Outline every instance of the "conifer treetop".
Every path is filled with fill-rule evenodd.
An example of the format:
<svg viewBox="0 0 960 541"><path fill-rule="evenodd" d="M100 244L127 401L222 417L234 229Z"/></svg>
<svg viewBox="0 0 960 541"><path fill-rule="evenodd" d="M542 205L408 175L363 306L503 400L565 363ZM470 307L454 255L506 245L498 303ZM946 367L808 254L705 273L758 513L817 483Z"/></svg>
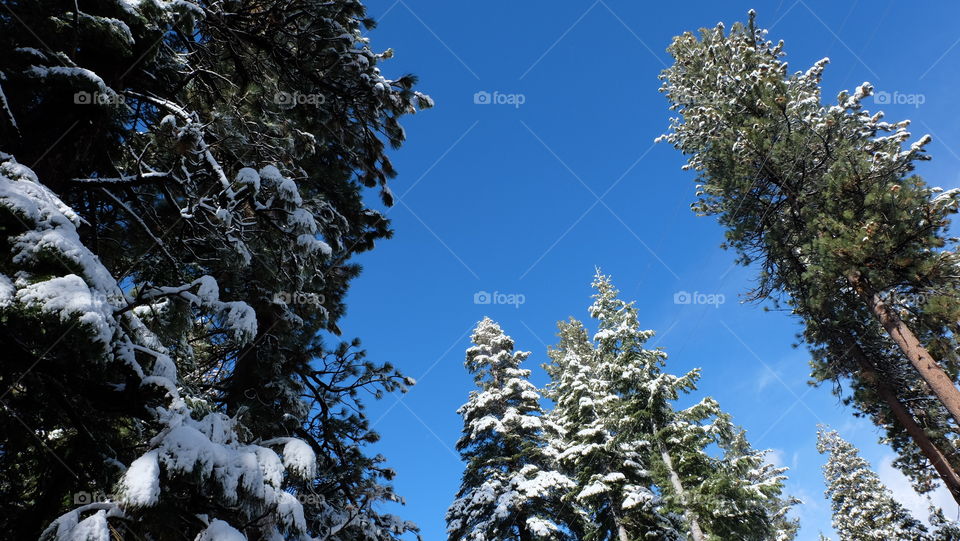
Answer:
<svg viewBox="0 0 960 541"><path fill-rule="evenodd" d="M895 539L927 540L927 529L898 502L861 455L856 447L841 437L837 431L821 426L818 430L817 450L828 457L822 469L827 487L825 494L831 502L833 513L833 526L840 539L854 541L877 541Z"/></svg>
<svg viewBox="0 0 960 541"><path fill-rule="evenodd" d="M456 445L467 464L457 496L447 512L448 537L452 540L487 541L539 539L546 540L567 540L569 528L564 525L564 514L568 512L560 498L575 485L570 479L556 469L545 438L545 427L556 430L544 417L538 390L528 379L530 371L519 366L531 353L514 350L515 343L491 318L485 317L477 325L472 336L473 345L467 349L465 367L473 376L478 389L471 392L468 401L457 410L464 420L463 434Z"/></svg>

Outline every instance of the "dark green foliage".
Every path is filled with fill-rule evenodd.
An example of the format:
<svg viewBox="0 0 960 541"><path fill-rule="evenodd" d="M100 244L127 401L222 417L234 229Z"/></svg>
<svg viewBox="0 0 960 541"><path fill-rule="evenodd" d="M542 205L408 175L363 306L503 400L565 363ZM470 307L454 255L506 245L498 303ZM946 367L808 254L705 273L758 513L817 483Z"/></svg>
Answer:
<svg viewBox="0 0 960 541"><path fill-rule="evenodd" d="M391 235L390 222L363 200L364 190L377 187L389 203L388 179L397 174L385 153L404 141L399 117L432 104L429 98L413 90L413 76L389 80L380 75L378 63L393 54L372 52L362 33L372 25L361 2L250 0L175 2L4 0L0 5L0 162L29 165L39 182L76 214L79 240L125 294L110 297L117 323L133 337L147 332L157 341L137 346L169 355L177 368L176 384L197 419L213 411L235 418L238 439L245 444L294 437L308 442L317 456L317 478L307 481L287 480L303 497L308 532L354 539L391 539L414 526L373 509L380 501L399 499L385 483L393 473L360 449L374 439L358 397L363 388L378 394L403 389L408 382L391 366L367 361L354 343L326 345L323 333L338 334L347 286L361 269L349 259ZM156 444L150 440L164 427L154 408L165 407L169 396L128 362L122 332L106 345L91 338L92 328L76 319L23 304L0 309L0 347L6 356L0 375L0 431L6 436L0 447L0 528L14 538L36 538L53 519L74 507L73 493L114 493L125 466ZM164 495L155 507L130 511L122 528L134 535L193 539L203 525L195 515L221 518L254 538L270 526L261 518L219 503L217 494L200 488L201 478L163 478ZM43 225L0 204L0 273L7 278L28 270L31 284L76 274L93 290L100 285L74 256L55 247L32 255L29 265L13 257L13 239ZM215 294L235 312L210 310L197 300L208 278L215 280ZM245 305L256 315L256 334L244 336L234 324ZM136 350L136 363L148 376L158 362L150 352Z"/></svg>

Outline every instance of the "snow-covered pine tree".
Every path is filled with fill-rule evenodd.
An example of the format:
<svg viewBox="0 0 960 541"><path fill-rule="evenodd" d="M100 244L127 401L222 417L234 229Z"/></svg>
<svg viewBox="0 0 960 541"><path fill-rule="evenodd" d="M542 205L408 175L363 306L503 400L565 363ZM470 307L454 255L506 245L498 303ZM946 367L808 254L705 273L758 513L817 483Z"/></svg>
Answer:
<svg viewBox="0 0 960 541"><path fill-rule="evenodd" d="M752 299L781 299L805 324L804 340L812 347L818 364L814 376L820 381L851 378L854 392L846 398L883 428L902 456L896 465L921 488L929 489L937 475L960 502L960 459L952 429L960 418L960 393L953 379L958 372L956 320L960 319L957 249L947 235L950 214L957 212L958 189L940 193L912 172L931 139L927 135L909 144L908 121L884 122L882 114L865 111L864 100L874 92L869 82L839 94L834 105L821 102L821 79L829 59L822 59L805 71L788 74L783 42L770 42L750 11L748 21L678 35L668 49L676 62L662 74L664 92L679 115L671 120L671 132L661 137L690 157L685 168L698 172L696 212L716 216L727 229L726 247L736 249L743 264L758 263L762 269Z"/></svg>
<svg viewBox="0 0 960 541"><path fill-rule="evenodd" d="M827 463L822 467L827 488L825 494L831 502L833 515L833 527L843 541L923 540L928 538L927 529L893 498L889 490L885 487L855 446L840 437L838 432L819 427L817 449L822 454L828 454Z"/></svg>
<svg viewBox="0 0 960 541"><path fill-rule="evenodd" d="M6 2L0 21L0 331L0 399L4 408L0 418L0 530L17 540L44 537L106 540L112 537L207 539L227 535L274 539L394 539L415 526L376 510L380 502L399 499L385 482L393 473L363 451L363 443L375 440L358 399L363 388L378 394L401 388L407 383L393 368L366 360L355 342L325 345L323 332L337 334L346 288L359 269L348 259L390 235L388 221L362 199L363 187L379 187L387 205L391 199L386 179L396 175L384 150L404 141L398 118L431 102L412 90L413 78L385 79L377 65L393 53L372 51L364 31L372 25L361 2L312 0L164 1L105 0L96 2Z"/></svg>
<svg viewBox="0 0 960 541"><path fill-rule="evenodd" d="M750 444L743 429L733 427L724 431L717 442L723 453L718 464L699 491L700 497L710 498L709 513L703 513L709 523L708 527L716 539L738 538L777 541L789 541L795 538L799 528L799 521L787 515L792 507L803 502L783 493L786 467L772 465L767 458L769 451L754 449Z"/></svg>
<svg viewBox="0 0 960 541"><path fill-rule="evenodd" d="M589 313L600 322L592 343L580 322L559 323L560 344L549 352L554 363L546 368L553 379L546 395L557 404L547 417L560 429L550 444L564 472L578 480L578 486L568 497L585 525L580 529L602 539L633 539L643 535L664 538L683 535L691 539L792 539L797 525L785 516L794 500L782 496L783 469L764 464L764 453L751 449L742 430L737 429L711 397L680 411L673 406L681 394L694 390L699 373L698 369L680 377L664 372L666 353L644 347L654 332L640 329L635 306L621 300L609 277L598 271L593 283L596 293ZM721 457L709 452L714 444L725 451Z"/></svg>
<svg viewBox="0 0 960 541"><path fill-rule="evenodd" d="M630 438L621 437L630 420L622 417L624 411L623 398L614 391L610 370L601 371L597 364L599 359L583 325L575 319L558 323L559 343L548 352L553 362L545 367L552 378L545 395L556 404L548 414L550 434L549 449L562 471L575 481L576 485L563 499L572 511L571 528L579 539L620 540L640 539L647 535L657 539L678 539L677 520L663 510L649 473L644 440L635 437L636 431L630 431Z"/></svg>
<svg viewBox="0 0 960 541"><path fill-rule="evenodd" d="M669 509L687 515L690 539L709 540L735 539L764 541L771 540L786 541L794 538L799 526L797 521L788 517L788 511L800 501L783 495L786 467L774 467L766 461L767 451L755 450L750 446L744 430L733 425L730 417L713 398L708 397L687 408L673 411L670 399L665 405L663 426L655 435L656 447L660 460L655 466L656 480ZM715 446L723 452L717 455Z"/></svg>
<svg viewBox="0 0 960 541"><path fill-rule="evenodd" d="M541 397L533 384L527 381L531 371L519 367L530 352L514 351L514 343L493 320L485 318L477 324L472 336L473 346L467 350L465 365L480 390L471 392L469 401L458 410L464 421L463 435L456 445L467 465L455 500L447 512L448 536L451 541L516 541L569 539L571 530L560 518L566 514L561 496L573 486L572 482L553 468L546 449L543 413L539 402Z"/></svg>
<svg viewBox="0 0 960 541"><path fill-rule="evenodd" d="M542 366L551 378L544 390L544 396L553 402L553 408L547 411L545 417L545 434L547 438L547 451L557 467L579 486L585 486L584 480L591 476L586 462L580 460L581 456L570 450L577 448L583 451L596 452L600 448L584 443L591 439L595 442L611 438L611 434L601 427L597 412L596 399L603 384L592 371L593 348L586 331L581 322L571 317L568 322L558 321L558 344L547 349L550 362ZM576 539L601 538L602 521L587 503L578 498L579 492L575 488L563 496L570 528ZM606 530L610 532L612 528L608 526Z"/></svg>
<svg viewBox="0 0 960 541"><path fill-rule="evenodd" d="M635 305L621 300L610 278L597 271L593 285L597 292L589 313L600 322L595 338L602 373L610 374L617 394L624 398L621 416L631 424L625 435L637 430L649 440L650 462L666 510L684 515L686 535L692 540L721 539L740 539L759 540L776 539L779 533L789 540L792 529L784 518L793 500L781 500L785 470L763 466L763 453L751 450L743 432L734 427L730 418L713 398L707 397L687 408L679 410L674 406L679 397L695 390L701 372L697 368L680 377L665 371L666 353L658 349L646 349L645 344L653 335L653 331L641 330ZM711 445L717 445L728 451L722 458L711 454Z"/></svg>
<svg viewBox="0 0 960 541"><path fill-rule="evenodd" d="M645 349L645 343L654 335L654 331L640 329L637 310L634 304L622 301L610 278L597 269L592 285L595 290L592 303L588 310L591 317L597 320L597 330L593 337L594 348L593 365L596 374L607 383L606 390L610 398L603 399L614 405L604 415L608 429L614 434L613 441L617 449L628 453L615 463L640 468L647 484L654 480L648 476L665 458L663 445L657 439L661 428L669 422L672 410L666 401L676 399L678 393L693 387L698 370L679 377L663 372L665 354L659 350ZM625 519L631 539L639 534L654 531L645 516L656 505L658 514L670 515L669 506L660 507L660 497L652 499L646 493L615 500L620 507L639 511L627 513ZM701 534L697 518L690 509L683 509L685 520L684 530L695 539ZM684 488L671 484L680 500L685 500ZM608 488L607 482L597 479L594 486ZM658 488L660 494L671 491L662 483ZM630 488L641 486L631 483Z"/></svg>
<svg viewBox="0 0 960 541"><path fill-rule="evenodd" d="M936 541L956 541L960 540L960 522L947 518L942 509L931 504L929 508L929 523L932 531L931 538Z"/></svg>

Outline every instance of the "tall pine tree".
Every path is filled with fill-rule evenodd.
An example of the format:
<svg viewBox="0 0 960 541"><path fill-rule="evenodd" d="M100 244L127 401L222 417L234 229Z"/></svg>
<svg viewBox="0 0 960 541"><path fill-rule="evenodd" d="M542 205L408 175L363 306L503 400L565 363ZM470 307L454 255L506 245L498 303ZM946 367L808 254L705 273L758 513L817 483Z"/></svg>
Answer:
<svg viewBox="0 0 960 541"><path fill-rule="evenodd" d="M471 392L469 401L458 410L464 421L463 435L456 445L467 464L456 499L447 512L448 534L450 541L503 541L556 540L569 538L570 528L560 520L566 512L560 498L574 484L553 468L545 446L543 417L537 390L528 380L531 371L519 367L530 352L514 351L514 341L491 319L485 318L477 324L472 336L473 346L467 350L466 366L480 390Z"/></svg>
<svg viewBox="0 0 960 541"><path fill-rule="evenodd" d="M554 363L546 367L552 379L546 395L556 404L547 417L557 429L549 445L561 469L576 481L576 486L564 499L575 511L576 521L573 529L585 539L626 541L645 538L670 539L679 538L676 520L666 512L653 484L647 454L649 443L625 415L624 399L614 389L617 374L615 368L598 366L599 358L581 322L572 321L559 324L560 343L549 352Z"/></svg>
<svg viewBox="0 0 960 541"><path fill-rule="evenodd" d="M768 457L769 451L754 449L747 440L745 430L734 426L732 431L726 431L715 441L722 450L722 455L716 468L704 483L701 494L711 502L708 513L712 516L710 530L716 538L768 539L774 541L790 541L796 537L799 527L799 520L788 515L792 507L802 503L799 499L783 494L786 468L770 464Z"/></svg>
<svg viewBox="0 0 960 541"><path fill-rule="evenodd" d="M594 301L588 310L591 317L597 320L597 330L593 337L595 347L594 360L596 373L610 382L610 390L617 399L617 407L609 412L607 422L614 428L618 447L627 444L633 453L630 460L654 470L659 466L668 472L670 483L660 483L658 488L660 492L669 494L672 490L681 506L673 507L685 516L686 530L693 539L704 539L697 514L685 504L689 501L686 491L676 474L676 469L670 462L670 451L677 452L681 449L668 449L659 439L661 429L672 420L672 411L667 401L676 399L679 393L693 388L700 371L695 370L679 377L663 371L666 355L660 350L645 349L644 345L654 335L654 331L641 329L638 319L638 312L634 304L621 300L609 276L604 276L598 268L592 284L595 290ZM640 533L644 529L633 529Z"/></svg>
<svg viewBox="0 0 960 541"><path fill-rule="evenodd" d="M957 210L958 190L941 193L912 172L917 162L928 158L924 150L931 138L924 136L909 145L908 121L885 123L882 113L867 113L862 103L874 90L868 82L838 95L835 105L822 104L820 84L827 58L803 72L788 74L783 42L771 43L751 12L747 24L735 23L728 32L723 25L675 37L669 49L676 63L662 73L662 89L680 116L671 120L671 132L661 137L689 156L687 166L698 174L696 212L716 216L727 231L725 247L735 248L743 264L757 263L761 271L752 298L782 301L805 323L804 338L812 347L817 362L816 379L851 378L854 392L847 398L883 428L905 457L897 465L921 487L932 488L931 478L939 476L960 502L960 460L954 440L960 416L960 391L956 387L956 322L960 313L955 246L944 249L949 216Z"/></svg>
<svg viewBox="0 0 960 541"><path fill-rule="evenodd" d="M792 501L780 500L785 469L768 469L762 465L762 454L752 450L741 431L736 430L730 418L713 398L708 397L685 409L677 409L675 405L680 397L696 390L701 370L696 369L680 377L665 371L667 355L662 351L645 349L644 345L654 332L641 330L635 305L621 300L610 278L598 272L593 283L597 291L589 313L599 321L599 329L595 336L600 363L613 373L622 373L618 393L625 398L624 418L630 419L634 430L647 431L657 484L667 504L666 509L681 513L685 518L687 535L694 540L717 539L770 539L782 534L790 537L790 527L781 522ZM728 451L725 457L714 456L710 451L714 444Z"/></svg>

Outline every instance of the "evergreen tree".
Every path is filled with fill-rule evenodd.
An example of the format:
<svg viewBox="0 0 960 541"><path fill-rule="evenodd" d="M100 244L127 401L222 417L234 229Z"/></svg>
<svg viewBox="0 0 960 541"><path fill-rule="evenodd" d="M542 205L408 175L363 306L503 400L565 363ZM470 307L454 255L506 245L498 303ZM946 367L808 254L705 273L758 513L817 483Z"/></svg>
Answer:
<svg viewBox="0 0 960 541"><path fill-rule="evenodd" d="M688 506L688 495L671 462L670 451L677 452L681 449L669 449L659 440L660 432L672 419L672 410L669 401L677 399L679 393L692 389L699 374L698 369L679 377L663 371L666 355L660 350L648 350L643 345L654 335L653 331L640 329L637 310L634 304L621 300L610 278L602 274L598 268L593 280L594 300L588 310L591 317L597 320L597 331L592 338L595 345L594 361L597 374L609 381L609 392L616 397L615 406L606 415L614 434L617 447L629 449L632 455L623 457L630 462L645 466L644 474L659 467L666 471L670 480L666 483L659 483L658 490L662 493L673 494L679 505L672 507L684 515L688 532L693 539L704 539L696 512ZM631 520L635 532L645 532L648 527ZM662 512L670 510L667 505Z"/></svg>
<svg viewBox="0 0 960 541"><path fill-rule="evenodd" d="M665 538L684 535L691 539L792 539L798 525L785 516L794 500L781 497L784 469L764 464L764 453L751 449L742 430L738 430L713 399L707 398L688 408L676 411L674 404L681 394L694 390L699 370L678 377L664 371L665 353L643 347L654 332L640 329L635 306L620 300L611 280L598 271L593 284L597 292L589 313L600 322L592 342L578 320L559 324L560 344L550 352L553 364L547 367L552 379L547 396L557 404L548 416L560 430L551 443L563 471L578 480L578 486L567 498L577 511L586 538L605 539ZM715 444L725 451L721 457L709 453Z"/></svg>
<svg viewBox="0 0 960 541"><path fill-rule="evenodd" d="M569 539L570 528L557 518L565 514L560 496L572 486L572 482L554 469L545 446L543 413L539 404L540 394L528 380L530 370L519 368L530 352L514 351L514 341L491 319L485 318L477 324L472 336L473 346L467 350L466 366L480 390L471 392L469 401L458 410L464 421L464 432L456 447L467 464L457 496L447 513L449 540L491 541L549 539Z"/></svg>
<svg viewBox="0 0 960 541"><path fill-rule="evenodd" d="M761 270L752 298L782 301L805 323L804 338L812 347L816 363L814 376L820 381L850 378L854 392L847 398L887 432L887 437L903 455L897 464L921 489L930 489L937 475L960 502L960 459L954 442L960 414L960 391L955 387L957 322L959 311L956 248L944 249L949 215L957 210L957 190L941 193L911 173L917 161L927 159L923 149L930 140L926 135L908 146L908 122L884 123L882 113L870 114L863 109L863 100L874 91L869 83L839 94L835 106L822 105L820 85L827 58L805 71L788 75L782 44L769 42L751 10L749 23L701 30L699 37L689 32L675 38L669 49L676 62L662 74L662 88L681 117L671 119L671 133L661 137L690 157L686 166L699 174L697 213L718 215L728 234L725 246L738 250L742 264L758 263Z"/></svg>
<svg viewBox="0 0 960 541"><path fill-rule="evenodd" d="M822 427L818 431L818 451L829 455L823 470L827 489L825 493L832 505L834 529L843 541L883 541L895 539L923 540L929 539L926 528L895 500L853 445L842 439L836 431L829 431Z"/></svg>
<svg viewBox="0 0 960 541"><path fill-rule="evenodd" d="M597 407L598 403L604 404L602 390L604 384L594 372L592 365L593 349L582 323L570 317L568 322L558 321L558 344L547 351L552 362L542 365L551 379L543 393L555 406L545 414L545 432L548 454L561 470L580 486L585 486L587 480L593 476L590 469L595 460L603 460L602 451L613 437L604 427ZM570 528L577 539L602 539L614 530L612 521L601 519L579 495L579 491L573 490L563 495L564 509L568 510ZM606 532L600 532L602 523L607 523Z"/></svg>
<svg viewBox="0 0 960 541"><path fill-rule="evenodd" d="M960 523L954 520L948 519L945 515L942 510L931 505L929 509L929 520L930 526L933 532L931 538L937 541L955 541L960 540Z"/></svg>
<svg viewBox="0 0 960 541"><path fill-rule="evenodd" d="M377 395L410 385L392 366L366 360L356 341L327 344L323 337L337 334L346 289L360 269L348 259L391 234L388 221L361 197L365 187L379 188L385 204L392 202L387 180L396 174L385 152L405 139L398 118L431 101L412 89L413 77L385 78L377 66L393 52L374 53L364 33L373 24L359 1L283 0L132 2L125 0L4 2L0 25L0 346L7 356L1 370L0 529L16 539L86 537L106 541L112 534L142 538L209 538L236 532L251 538L395 539L416 526L376 509L381 502L400 500L386 482L394 474L362 448L375 439L358 398L364 388Z"/></svg>
<svg viewBox="0 0 960 541"><path fill-rule="evenodd" d="M564 498L575 511L576 519L574 529L584 539L598 540L659 539L673 539L679 537L675 518L666 513L653 485L646 454L649 442L636 435L643 433L629 425L630 419L624 419L624 399L613 390L616 374L613 367L598 367L598 358L581 322L572 321L558 324L560 343L549 352L554 363L546 367L552 379L546 395L556 404L548 417L556 429L549 444L562 470L576 481L576 487Z"/></svg>
<svg viewBox="0 0 960 541"><path fill-rule="evenodd" d="M717 443L724 452L715 473L708 478L701 492L714 502L710 507L710 516L716 517L710 530L718 538L766 539L774 541L789 541L795 538L799 528L799 520L787 516L792 506L803 503L798 499L782 494L786 468L774 466L767 461L769 451L753 449L746 437L746 431L735 427L730 431L726 431Z"/></svg>
<svg viewBox="0 0 960 541"><path fill-rule="evenodd" d="M717 539L775 539L779 534L789 538L791 528L784 518L794 500L780 500L785 468L770 468L763 465L763 453L751 450L743 432L734 427L730 418L713 398L708 397L685 409L677 410L674 405L680 396L695 391L701 370L696 369L682 376L676 376L664 371L667 356L662 350L647 350L643 346L654 332L641 330L635 306L621 300L609 277L598 272L594 282L597 293L589 313L600 322L596 338L598 355L614 374L621 373L623 378L618 385L620 395L630 397L625 402L624 417L630 419L635 429L648 431L656 482L667 504L666 508L684 515L689 538L694 540ZM715 444L727 451L724 457L715 457L710 451Z"/></svg>

